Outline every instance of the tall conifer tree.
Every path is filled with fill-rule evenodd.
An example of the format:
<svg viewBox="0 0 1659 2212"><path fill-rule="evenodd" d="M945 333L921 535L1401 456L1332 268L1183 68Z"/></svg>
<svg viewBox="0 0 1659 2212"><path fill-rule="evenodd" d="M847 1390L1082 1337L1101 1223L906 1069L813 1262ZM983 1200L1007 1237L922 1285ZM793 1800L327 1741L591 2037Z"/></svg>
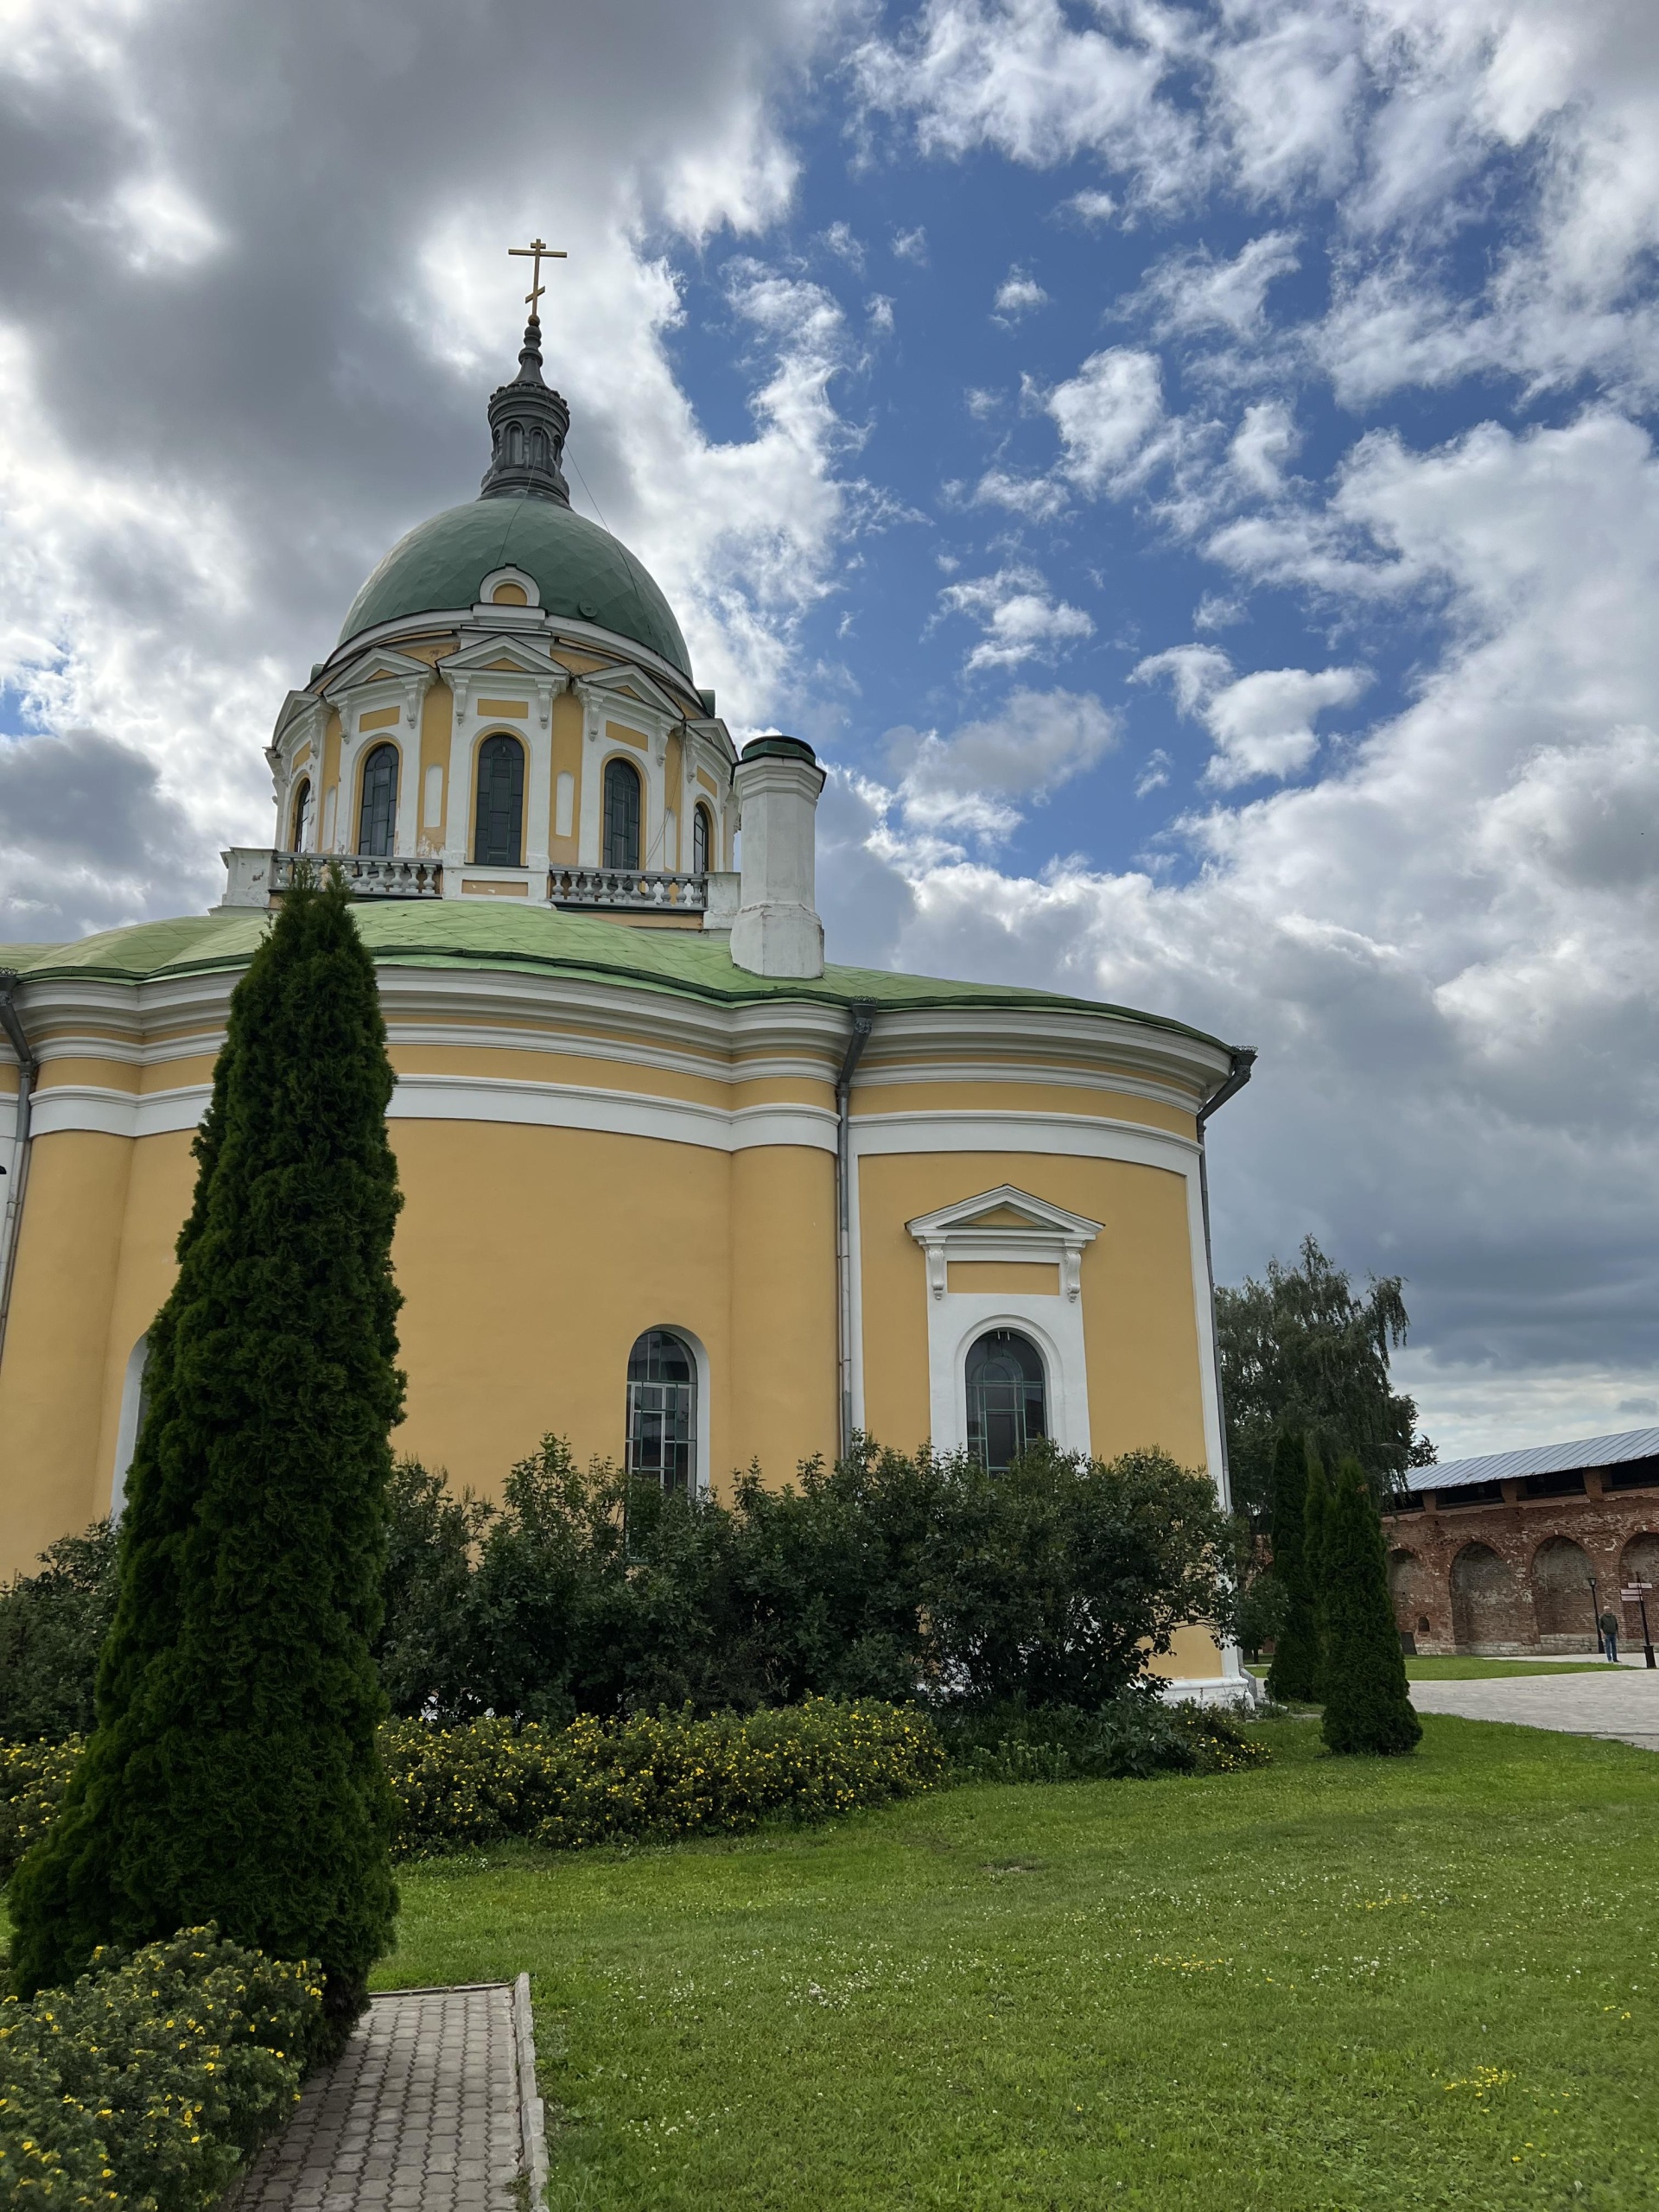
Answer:
<svg viewBox="0 0 1659 2212"><path fill-rule="evenodd" d="M194 1207L179 1240L180 1274L150 1334L147 1411L129 1478L115 1620L99 1670L96 1726L56 1823L21 1866L11 1887L14 1985L22 1995L80 1972L95 1944L135 1946L212 1919L234 1941L323 1962L327 2012L339 2036L363 2006L368 1968L388 1945L397 1903L388 1853L391 1806L374 1734L385 1707L369 1649L378 1624L391 1427L402 1408L390 1246L400 1198L384 1119L393 1086L372 965L340 884L295 887L234 993L208 1115L194 1146L199 1168Z"/></svg>
<svg viewBox="0 0 1659 2212"><path fill-rule="evenodd" d="M1323 1566L1325 1649L1325 1697L1322 1731L1327 1747L1338 1753L1395 1756L1413 1751L1421 1736L1421 1725L1410 1702L1404 1660L1389 1591L1384 1541L1375 1499L1358 1459L1349 1457L1338 1468L1325 1510Z"/></svg>
<svg viewBox="0 0 1659 2212"><path fill-rule="evenodd" d="M1312 1682L1311 1696L1317 1700L1325 1695L1325 1671L1324 1551L1329 1488L1322 1460L1311 1448L1306 1451L1303 1503L1302 1559L1310 1611L1310 1665L1306 1678Z"/></svg>
<svg viewBox="0 0 1659 2212"><path fill-rule="evenodd" d="M1308 1475L1308 1451L1301 1433L1287 1431L1278 1439L1273 1462L1273 1573L1285 1592L1284 1616L1266 1685L1271 1696L1287 1701L1313 1701L1319 1694L1319 1647L1315 1609L1316 1575L1305 1551L1305 1522Z"/></svg>

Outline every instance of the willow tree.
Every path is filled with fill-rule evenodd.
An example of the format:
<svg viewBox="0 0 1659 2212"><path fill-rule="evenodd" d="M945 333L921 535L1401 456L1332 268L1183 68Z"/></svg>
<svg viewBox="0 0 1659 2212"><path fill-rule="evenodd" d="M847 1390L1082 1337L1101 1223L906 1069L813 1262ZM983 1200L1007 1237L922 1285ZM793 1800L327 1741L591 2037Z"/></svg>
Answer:
<svg viewBox="0 0 1659 2212"><path fill-rule="evenodd" d="M1319 1692L1319 1648L1317 1609L1319 1562L1316 1544L1311 1557L1307 1532L1308 1453L1305 1440L1299 1432L1285 1432L1277 1441L1272 1465L1272 1573L1284 1592L1281 1627L1267 1681L1270 1695L1285 1701L1313 1701Z"/></svg>
<svg viewBox="0 0 1659 2212"><path fill-rule="evenodd" d="M1380 1502L1404 1484L1409 1470L1433 1462L1434 1446L1418 1429L1416 1403L1392 1386L1389 1355L1406 1340L1409 1324L1401 1277L1373 1278L1363 1295L1310 1236L1304 1238L1295 1266L1271 1260L1263 1281L1249 1277L1240 1287L1217 1287L1217 1344L1223 1372L1230 1478L1235 1499L1259 1526L1272 1507L1271 1466L1279 1438L1299 1431L1328 1468L1349 1454L1358 1459Z"/></svg>
<svg viewBox="0 0 1659 2212"><path fill-rule="evenodd" d="M21 1866L10 1891L14 1983L20 1995L77 1974L98 1943L136 1946L211 1919L226 1936L283 1957L320 1960L336 2036L362 2010L369 1967L388 1945L396 1904L388 1852L391 1805L375 1740L385 1705L369 1649L379 1619L391 1427L402 1409L390 1247L400 1198L384 1119L393 1086L372 966L340 883L296 886L234 991L208 1115L195 1142L198 1177L173 1291L150 1332L147 1409L127 1485L114 1621L98 1673L95 1726L57 1822Z"/></svg>

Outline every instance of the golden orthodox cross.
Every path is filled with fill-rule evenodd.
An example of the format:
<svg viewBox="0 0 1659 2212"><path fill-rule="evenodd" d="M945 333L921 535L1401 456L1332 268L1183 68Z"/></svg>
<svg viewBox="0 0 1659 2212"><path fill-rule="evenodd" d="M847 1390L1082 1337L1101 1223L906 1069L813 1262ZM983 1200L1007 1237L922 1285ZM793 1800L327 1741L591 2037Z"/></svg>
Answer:
<svg viewBox="0 0 1659 2212"><path fill-rule="evenodd" d="M531 308L531 320L539 321L537 303L544 290L539 281L540 262L542 258L568 258L565 250L550 249L538 237L527 249L508 249L510 257L533 258L532 290L526 297L525 302Z"/></svg>

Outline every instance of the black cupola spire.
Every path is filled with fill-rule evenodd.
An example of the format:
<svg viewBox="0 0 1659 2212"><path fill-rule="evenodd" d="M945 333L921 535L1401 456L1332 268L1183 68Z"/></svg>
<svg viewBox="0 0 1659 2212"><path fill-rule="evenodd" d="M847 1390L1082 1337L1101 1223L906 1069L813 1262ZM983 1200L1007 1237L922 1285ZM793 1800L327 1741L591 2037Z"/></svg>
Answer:
<svg viewBox="0 0 1659 2212"><path fill-rule="evenodd" d="M539 321L533 314L525 328L518 376L493 392L487 408L493 438L492 462L482 480L480 498L534 495L569 506L569 486L561 468L563 449L569 423L569 410L562 396L543 382Z"/></svg>

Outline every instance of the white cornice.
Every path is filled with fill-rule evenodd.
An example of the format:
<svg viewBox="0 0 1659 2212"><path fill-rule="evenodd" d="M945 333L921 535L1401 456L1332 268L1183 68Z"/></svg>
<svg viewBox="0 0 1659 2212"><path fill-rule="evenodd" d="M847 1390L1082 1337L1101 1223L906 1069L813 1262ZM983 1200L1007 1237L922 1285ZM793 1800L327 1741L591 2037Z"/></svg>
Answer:
<svg viewBox="0 0 1659 2212"><path fill-rule="evenodd" d="M538 608L505 609L492 605L483 610L493 620L509 614L514 629L539 630L545 638L584 651L595 651L615 661L634 664L676 693L696 698L695 690L688 675L639 642L578 619L549 613ZM355 635L335 650L320 672L322 680L334 681L329 671L370 648L403 638L429 638L473 628L478 608L469 606L399 617Z"/></svg>
<svg viewBox="0 0 1659 2212"><path fill-rule="evenodd" d="M680 995L626 980L517 969L406 967L383 962L377 968L385 1020L399 1041L452 1045L471 1040L620 1059L726 1080L832 1077L845 1051L849 1010L820 1001L772 999L734 1005ZM867 1150L910 1148L918 1130L1020 1124L1031 1135L1050 1120L1068 1129L1135 1126L1109 1116L1055 1115L1020 1108L881 1109L888 1087L912 1081L1016 1082L1152 1096L1190 1109L1194 1095L1211 1086L1218 1054L1173 1032L1138 1029L1110 1018L1028 1016L997 1007L950 1013L948 1019L877 1016L881 1064L854 1084L855 1140ZM130 982L80 974L22 982L23 1005L48 1054L168 1058L217 1050L241 966ZM1027 1044L1041 1047L1045 1063L1025 1069L982 1058ZM943 1031L976 1053L942 1068L933 1052ZM1132 1039L1144 1076L1137 1082L1114 1064ZM901 1027L930 1057L910 1068L903 1061ZM1196 1157L1193 1140L1148 1130L1161 1143Z"/></svg>

